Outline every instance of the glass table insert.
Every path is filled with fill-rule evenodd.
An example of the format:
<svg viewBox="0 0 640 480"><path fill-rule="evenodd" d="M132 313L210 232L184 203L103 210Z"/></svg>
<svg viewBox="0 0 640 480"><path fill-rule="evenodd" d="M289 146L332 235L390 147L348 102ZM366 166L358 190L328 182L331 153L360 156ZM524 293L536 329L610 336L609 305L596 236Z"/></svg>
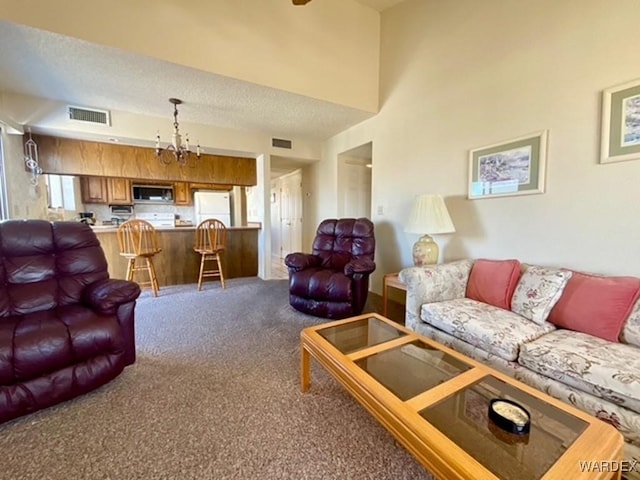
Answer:
<svg viewBox="0 0 640 480"><path fill-rule="evenodd" d="M374 317L369 317L357 321L345 323L340 325L324 328L316 331L325 339L345 355L398 338L408 335L406 333Z"/></svg>
<svg viewBox="0 0 640 480"><path fill-rule="evenodd" d="M492 376L486 376L480 380L456 392L450 396L420 411L420 415L498 477L508 480L540 479L588 426L586 422L566 412ZM531 417L531 429L529 434L521 436L506 433L494 424L488 417L489 401L494 398L505 398L516 402L527 409Z"/></svg>
<svg viewBox="0 0 640 480"><path fill-rule="evenodd" d="M402 400L407 400L424 392L471 368L469 365L419 340L410 343L392 348L355 361L357 365Z"/></svg>

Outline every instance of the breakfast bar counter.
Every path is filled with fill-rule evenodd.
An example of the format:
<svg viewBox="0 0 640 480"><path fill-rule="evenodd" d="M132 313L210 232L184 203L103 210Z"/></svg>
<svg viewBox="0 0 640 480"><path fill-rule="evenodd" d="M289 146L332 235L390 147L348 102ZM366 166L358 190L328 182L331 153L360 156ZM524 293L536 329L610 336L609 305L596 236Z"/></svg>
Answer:
<svg viewBox="0 0 640 480"><path fill-rule="evenodd" d="M158 243L162 251L153 257L160 286L197 283L201 257L193 250L195 239L195 227L191 226L157 228ZM256 276L258 272L258 234L261 227L255 226L239 226L237 227L227 227L227 245L222 257L223 271L225 279ZM125 278L127 262L125 258L120 256L117 238L117 226L97 226L93 228L99 240L107 258L111 278Z"/></svg>

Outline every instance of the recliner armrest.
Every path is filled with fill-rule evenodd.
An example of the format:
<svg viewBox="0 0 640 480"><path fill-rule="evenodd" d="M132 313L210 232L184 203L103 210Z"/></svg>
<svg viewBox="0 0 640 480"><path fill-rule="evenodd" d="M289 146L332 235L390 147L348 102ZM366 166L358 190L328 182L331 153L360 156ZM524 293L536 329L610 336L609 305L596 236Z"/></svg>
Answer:
<svg viewBox="0 0 640 480"><path fill-rule="evenodd" d="M285 257L284 262L286 266L296 272L307 268L320 266L322 260L318 256L310 254L300 253L290 253Z"/></svg>
<svg viewBox="0 0 640 480"><path fill-rule="evenodd" d="M82 294L82 300L94 310L104 314L115 314L119 306L137 299L141 292L139 285L134 282L117 279L107 279L98 281L86 286Z"/></svg>
<svg viewBox="0 0 640 480"><path fill-rule="evenodd" d="M366 258L361 258L359 259L355 259L347 263L344 268L344 274L348 276L352 276L357 273L364 274L368 274L372 273L376 269L376 265L374 261Z"/></svg>

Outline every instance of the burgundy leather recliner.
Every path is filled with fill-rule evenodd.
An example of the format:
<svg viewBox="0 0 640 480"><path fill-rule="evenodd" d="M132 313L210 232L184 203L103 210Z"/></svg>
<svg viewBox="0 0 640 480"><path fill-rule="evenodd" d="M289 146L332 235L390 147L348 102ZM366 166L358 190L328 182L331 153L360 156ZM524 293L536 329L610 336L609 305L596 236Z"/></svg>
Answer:
<svg viewBox="0 0 640 480"><path fill-rule="evenodd" d="M285 263L289 271L290 303L296 310L316 316L333 319L339 319L361 314L367 298L369 286L369 276L375 269L374 257L375 245L374 224L366 218L325 219L319 226L313 243L312 254L293 253L286 256Z"/></svg>
<svg viewBox="0 0 640 480"><path fill-rule="evenodd" d="M0 423L78 396L110 381L135 361L134 307L141 290L136 283L120 280L109 279L106 260L98 239L89 226L78 222L51 222L40 220L9 220L0 223Z"/></svg>

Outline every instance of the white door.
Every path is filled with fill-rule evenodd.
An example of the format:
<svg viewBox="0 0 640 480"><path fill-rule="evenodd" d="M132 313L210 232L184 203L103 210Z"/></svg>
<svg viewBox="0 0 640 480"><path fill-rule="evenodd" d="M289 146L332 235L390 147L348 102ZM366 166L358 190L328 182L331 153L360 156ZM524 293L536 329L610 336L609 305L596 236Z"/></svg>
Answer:
<svg viewBox="0 0 640 480"><path fill-rule="evenodd" d="M271 186L271 193L270 197L271 205L271 234L272 242L271 253L274 258L281 258L281 230L280 219L281 215L280 208L281 204L280 199L280 189L279 182L275 181Z"/></svg>
<svg viewBox="0 0 640 480"><path fill-rule="evenodd" d="M282 177L280 187L280 219L281 233L280 237L281 243L281 258L284 258L287 254L301 251L302 245L302 187L301 183L302 179L301 171L297 171L292 174Z"/></svg>

